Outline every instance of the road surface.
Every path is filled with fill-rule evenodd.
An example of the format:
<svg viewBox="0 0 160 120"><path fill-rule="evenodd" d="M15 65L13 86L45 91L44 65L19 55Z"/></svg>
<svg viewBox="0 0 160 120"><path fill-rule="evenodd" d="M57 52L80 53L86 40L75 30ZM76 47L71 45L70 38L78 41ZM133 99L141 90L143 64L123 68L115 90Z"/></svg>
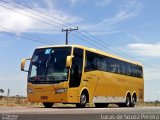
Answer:
<svg viewBox="0 0 160 120"><path fill-rule="evenodd" d="M145 107L127 108L71 108L73 107L67 108L60 108L62 107L57 108L53 107L54 108L33 107L0 107L0 120L12 120L10 119L19 120L113 120L111 119L118 120L160 120L160 107Z"/></svg>

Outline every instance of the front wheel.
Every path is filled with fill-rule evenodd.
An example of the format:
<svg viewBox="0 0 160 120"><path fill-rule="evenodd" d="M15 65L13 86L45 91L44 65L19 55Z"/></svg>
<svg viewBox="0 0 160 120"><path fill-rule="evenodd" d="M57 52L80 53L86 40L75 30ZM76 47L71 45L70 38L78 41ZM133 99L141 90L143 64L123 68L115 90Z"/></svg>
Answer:
<svg viewBox="0 0 160 120"><path fill-rule="evenodd" d="M78 103L77 102L76 107L81 108L85 107L87 103L87 97L85 93L82 93L80 99L80 103Z"/></svg>
<svg viewBox="0 0 160 120"><path fill-rule="evenodd" d="M43 103L44 107L47 108L53 108L51 107L55 104L53 103L51 103L45 102L47 103Z"/></svg>

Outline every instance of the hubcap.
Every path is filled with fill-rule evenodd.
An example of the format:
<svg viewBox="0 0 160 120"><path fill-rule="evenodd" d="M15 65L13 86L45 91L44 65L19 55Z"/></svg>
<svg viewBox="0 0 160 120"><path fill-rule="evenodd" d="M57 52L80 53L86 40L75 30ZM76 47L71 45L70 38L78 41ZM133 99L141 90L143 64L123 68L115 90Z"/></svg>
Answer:
<svg viewBox="0 0 160 120"><path fill-rule="evenodd" d="M130 101L128 97L127 96L127 100L126 103L129 108L130 105Z"/></svg>
<svg viewBox="0 0 160 120"><path fill-rule="evenodd" d="M81 100L81 104L85 105L86 104L86 100L87 100L85 95L83 94L82 93Z"/></svg>
<svg viewBox="0 0 160 120"><path fill-rule="evenodd" d="M135 98L132 99L132 104L135 105L136 101L135 102Z"/></svg>

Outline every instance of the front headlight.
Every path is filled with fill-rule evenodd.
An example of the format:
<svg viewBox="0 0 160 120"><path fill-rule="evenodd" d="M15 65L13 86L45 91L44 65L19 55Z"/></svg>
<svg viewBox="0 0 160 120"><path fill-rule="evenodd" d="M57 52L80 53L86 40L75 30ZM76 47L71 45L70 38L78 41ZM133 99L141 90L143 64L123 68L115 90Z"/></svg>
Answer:
<svg viewBox="0 0 160 120"><path fill-rule="evenodd" d="M67 90L67 88L60 88L55 91L56 94L66 92Z"/></svg>
<svg viewBox="0 0 160 120"><path fill-rule="evenodd" d="M29 88L27 88L27 93L33 93L33 90Z"/></svg>

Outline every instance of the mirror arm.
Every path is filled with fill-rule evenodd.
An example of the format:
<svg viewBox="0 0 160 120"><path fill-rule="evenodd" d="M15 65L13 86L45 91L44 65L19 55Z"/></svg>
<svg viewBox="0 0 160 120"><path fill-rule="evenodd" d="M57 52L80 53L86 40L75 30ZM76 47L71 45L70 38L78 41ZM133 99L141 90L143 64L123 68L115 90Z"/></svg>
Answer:
<svg viewBox="0 0 160 120"><path fill-rule="evenodd" d="M22 70L25 72L30 72L27 70Z"/></svg>

